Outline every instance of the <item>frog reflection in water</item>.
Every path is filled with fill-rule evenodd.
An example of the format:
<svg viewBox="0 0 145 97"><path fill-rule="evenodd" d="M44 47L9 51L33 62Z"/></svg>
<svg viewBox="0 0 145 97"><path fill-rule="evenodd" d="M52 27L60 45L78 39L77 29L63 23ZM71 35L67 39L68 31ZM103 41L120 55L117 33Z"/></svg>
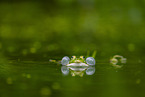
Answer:
<svg viewBox="0 0 145 97"><path fill-rule="evenodd" d="M95 72L95 67L94 66L84 67L74 67L62 66L61 69L61 73L62 71L63 75L68 75L70 71L71 73L71 75L74 76L78 76L83 77L83 76L86 72L86 75L93 75Z"/></svg>

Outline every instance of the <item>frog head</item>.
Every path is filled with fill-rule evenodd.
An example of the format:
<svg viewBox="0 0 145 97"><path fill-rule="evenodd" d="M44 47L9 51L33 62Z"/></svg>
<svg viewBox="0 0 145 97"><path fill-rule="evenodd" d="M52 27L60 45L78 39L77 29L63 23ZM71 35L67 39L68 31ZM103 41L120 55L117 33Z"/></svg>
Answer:
<svg viewBox="0 0 145 97"><path fill-rule="evenodd" d="M78 59L76 56L72 56L71 61L70 59L70 63L85 63L85 59L84 56L80 56Z"/></svg>
<svg viewBox="0 0 145 97"><path fill-rule="evenodd" d="M61 63L63 65L70 65L70 66L74 65L78 65L79 66L83 64L81 63L85 63L82 65L86 64L87 66L90 65L95 65L95 59L93 57L89 57L85 59L84 56L81 56L77 58L76 56L72 56L71 60L68 56L66 56L62 58ZM72 63L76 63L77 64L72 64Z"/></svg>

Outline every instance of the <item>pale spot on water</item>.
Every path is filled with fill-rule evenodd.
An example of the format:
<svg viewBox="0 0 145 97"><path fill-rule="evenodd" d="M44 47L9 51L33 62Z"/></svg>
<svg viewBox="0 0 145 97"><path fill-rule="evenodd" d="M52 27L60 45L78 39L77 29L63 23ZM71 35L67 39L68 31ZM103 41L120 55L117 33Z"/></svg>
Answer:
<svg viewBox="0 0 145 97"><path fill-rule="evenodd" d="M27 55L28 52L27 49L23 49L22 52L23 55Z"/></svg>
<svg viewBox="0 0 145 97"><path fill-rule="evenodd" d="M22 76L27 78L31 78L31 74L27 74L23 73Z"/></svg>
<svg viewBox="0 0 145 97"><path fill-rule="evenodd" d="M140 84L141 80L139 79L137 79L136 82L136 84Z"/></svg>
<svg viewBox="0 0 145 97"><path fill-rule="evenodd" d="M141 63L143 62L139 59L138 62Z"/></svg>
<svg viewBox="0 0 145 97"><path fill-rule="evenodd" d="M58 83L53 83L52 88L55 89L60 89L60 84Z"/></svg>
<svg viewBox="0 0 145 97"><path fill-rule="evenodd" d="M7 84L13 84L13 82L11 78L10 77L6 79Z"/></svg>
<svg viewBox="0 0 145 97"><path fill-rule="evenodd" d="M49 87L45 87L40 90L40 94L43 96L50 96L51 95L51 91Z"/></svg>
<svg viewBox="0 0 145 97"><path fill-rule="evenodd" d="M27 78L31 78L31 75L29 74L26 75Z"/></svg>
<svg viewBox="0 0 145 97"><path fill-rule="evenodd" d="M36 48L30 48L30 52L32 53L36 53Z"/></svg>
<svg viewBox="0 0 145 97"><path fill-rule="evenodd" d="M131 43L129 44L128 45L128 50L132 52L135 50L135 45Z"/></svg>

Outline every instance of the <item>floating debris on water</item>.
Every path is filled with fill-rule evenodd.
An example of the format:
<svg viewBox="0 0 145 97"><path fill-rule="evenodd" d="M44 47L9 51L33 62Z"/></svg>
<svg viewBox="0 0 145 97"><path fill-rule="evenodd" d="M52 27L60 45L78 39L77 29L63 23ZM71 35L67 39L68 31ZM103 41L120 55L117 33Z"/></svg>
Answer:
<svg viewBox="0 0 145 97"><path fill-rule="evenodd" d="M125 64L127 59L120 55L114 55L116 56L112 56L114 57L110 59L110 62L113 67L118 68L122 68L123 64Z"/></svg>
<svg viewBox="0 0 145 97"><path fill-rule="evenodd" d="M49 59L49 62L56 63L58 65L62 64L61 63L61 60L56 61L58 60Z"/></svg>
<svg viewBox="0 0 145 97"><path fill-rule="evenodd" d="M50 59L49 62L54 62L55 64L56 60L54 60Z"/></svg>

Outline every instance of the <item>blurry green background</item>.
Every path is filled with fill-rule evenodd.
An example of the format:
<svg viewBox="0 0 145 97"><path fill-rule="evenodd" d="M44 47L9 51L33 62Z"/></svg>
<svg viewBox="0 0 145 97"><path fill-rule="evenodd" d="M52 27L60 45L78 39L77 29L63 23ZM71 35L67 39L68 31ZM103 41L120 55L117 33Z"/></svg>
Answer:
<svg viewBox="0 0 145 97"><path fill-rule="evenodd" d="M3 53L7 55L14 56L22 56L31 53L39 54L40 55L45 56L44 54L52 53L53 55L64 54L62 55L68 54L66 55L77 54L84 54L88 50L97 50L100 55L106 55L103 53L113 53L111 54L125 52L130 51L128 52L134 53L134 51L144 52L144 47L145 37L144 39L145 31L145 0L122 0L118 1L98 0L43 0L40 1L36 0L23 1L25 0L20 1L16 0L11 1L7 0L2 0L0 3L0 48Z"/></svg>
<svg viewBox="0 0 145 97"><path fill-rule="evenodd" d="M0 97L74 97L145 97L144 90L145 85L144 82L145 66L144 64L145 56L144 57L145 49L145 0L71 0L7 0L1 0L0 3ZM61 72L61 66L55 63L49 62L49 59L55 59L60 60L63 56L82 55L86 55L88 50L92 53L95 50L97 51L96 62L96 71L94 75L90 76L84 75L84 78L68 76L63 76ZM110 57L111 57L117 54L121 55L127 59L127 63L119 70L113 68L109 63Z"/></svg>

